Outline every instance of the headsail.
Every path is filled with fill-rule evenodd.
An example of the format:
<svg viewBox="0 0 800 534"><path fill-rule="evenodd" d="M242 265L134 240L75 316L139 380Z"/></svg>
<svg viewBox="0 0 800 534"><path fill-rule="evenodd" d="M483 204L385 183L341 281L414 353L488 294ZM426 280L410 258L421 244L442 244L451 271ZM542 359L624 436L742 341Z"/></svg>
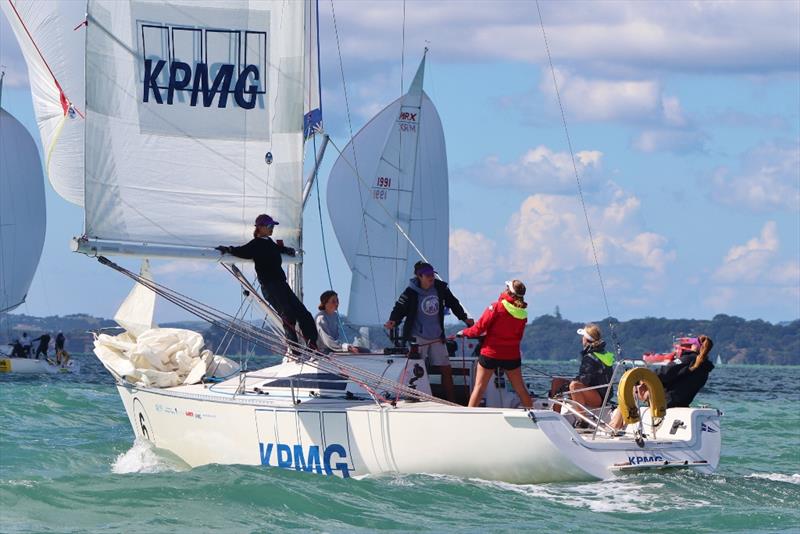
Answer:
<svg viewBox="0 0 800 534"><path fill-rule="evenodd" d="M353 137L332 168L328 186L328 208L335 232L352 273L348 319L354 324L379 324L386 320L398 295L405 287L420 256L398 229L398 224L445 280L448 271L449 213L448 180L445 142L441 122L434 105L422 89L425 59L423 58L408 92L379 113Z"/></svg>
<svg viewBox="0 0 800 534"><path fill-rule="evenodd" d="M41 138L46 171L54 190L68 201L78 205L83 205L84 175L85 90L84 66L85 34L82 28L77 28L85 19L85 2L44 0L0 0L0 6L14 32L26 62L36 118Z"/></svg>
<svg viewBox="0 0 800 534"><path fill-rule="evenodd" d="M304 113L312 101L319 103L317 82L309 86L307 24L316 4L309 2L226 0L198 2L193 0L151 1L89 0L87 45L86 216L86 242L103 254L126 251L143 256L219 257L211 248L219 244L236 244L251 238L253 216L265 211L281 222L274 236L295 247L299 237L301 216Z"/></svg>
<svg viewBox="0 0 800 534"><path fill-rule="evenodd" d="M44 186L41 162L37 146L27 129L4 109L0 108L0 312L10 311L24 302L39 261L44 241L46 224Z"/></svg>

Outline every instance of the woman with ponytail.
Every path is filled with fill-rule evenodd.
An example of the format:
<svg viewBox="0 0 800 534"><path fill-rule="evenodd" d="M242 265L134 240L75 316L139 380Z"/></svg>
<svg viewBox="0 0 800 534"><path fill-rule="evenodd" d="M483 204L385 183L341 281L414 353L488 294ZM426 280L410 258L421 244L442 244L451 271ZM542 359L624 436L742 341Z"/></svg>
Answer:
<svg viewBox="0 0 800 534"><path fill-rule="evenodd" d="M525 408L532 408L532 400L527 390L522 377L520 344L527 321L527 304L524 299L526 287L520 280L506 281L506 288L497 301L488 307L481 317L474 325L458 333L462 336L474 338L484 336L477 368L475 384L469 400L468 407L478 407L495 369L502 367Z"/></svg>

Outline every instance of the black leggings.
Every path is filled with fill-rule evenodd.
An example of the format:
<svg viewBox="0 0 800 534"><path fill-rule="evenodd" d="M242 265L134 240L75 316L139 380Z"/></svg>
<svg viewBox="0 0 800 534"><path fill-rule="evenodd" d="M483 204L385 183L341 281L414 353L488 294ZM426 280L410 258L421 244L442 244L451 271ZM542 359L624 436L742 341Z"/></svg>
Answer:
<svg viewBox="0 0 800 534"><path fill-rule="evenodd" d="M271 282L267 284L261 282L263 295L269 303L279 314L284 323L283 325L285 334L288 340L297 343L298 339L295 330L295 326L298 322L302 333L306 340L316 343L318 335L314 319L310 313L285 281Z"/></svg>

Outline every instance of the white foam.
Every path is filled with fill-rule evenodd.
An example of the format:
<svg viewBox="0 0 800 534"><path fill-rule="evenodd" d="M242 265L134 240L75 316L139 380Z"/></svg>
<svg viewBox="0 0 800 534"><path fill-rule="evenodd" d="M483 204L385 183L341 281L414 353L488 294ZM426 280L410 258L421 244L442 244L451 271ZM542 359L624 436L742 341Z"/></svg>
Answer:
<svg viewBox="0 0 800 534"><path fill-rule="evenodd" d="M145 473L154 473L176 471L184 470L175 463L170 461L156 451L150 442L137 437L132 447L126 452L119 455L112 465L112 472L116 474Z"/></svg>
<svg viewBox="0 0 800 534"><path fill-rule="evenodd" d="M790 483L795 484L800 484L800 474L795 473L795 474L790 475L779 473L754 473L745 477L747 478L757 478L766 479L774 481Z"/></svg>
<svg viewBox="0 0 800 534"><path fill-rule="evenodd" d="M644 483L627 480L609 480L585 483L560 484L515 484L477 479L469 479L473 482L544 499L574 508L589 509L594 512L609 513L648 513L680 508L683 509L708 505L709 502L696 499L689 500L673 496L668 499L663 498L663 483L655 482ZM608 495L614 495L614 499L609 499Z"/></svg>

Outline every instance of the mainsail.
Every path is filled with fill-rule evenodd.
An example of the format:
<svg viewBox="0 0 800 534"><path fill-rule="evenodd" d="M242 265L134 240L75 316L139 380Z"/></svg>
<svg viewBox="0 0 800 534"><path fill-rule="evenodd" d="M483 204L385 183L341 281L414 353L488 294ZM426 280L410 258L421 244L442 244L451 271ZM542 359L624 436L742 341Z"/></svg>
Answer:
<svg viewBox="0 0 800 534"><path fill-rule="evenodd" d="M280 222L275 237L295 247L301 232L304 141L304 129L310 130L321 121L316 53L316 4L310 1L288 2L283 0L135 1L89 0L86 47L87 97L85 193L85 236L78 244L79 250L103 254L126 253L140 256L219 257L214 245L242 243L252 238L252 221L257 214L267 212Z"/></svg>
<svg viewBox="0 0 800 534"><path fill-rule="evenodd" d="M39 152L35 142L26 128L4 109L0 108L0 312L10 311L24 302L39 261L44 241L46 220L43 174Z"/></svg>
<svg viewBox="0 0 800 534"><path fill-rule="evenodd" d="M328 209L338 240L352 273L348 318L353 324L378 324L387 320L393 304L412 276L413 264L423 257L434 265L442 278L446 279L448 271L449 213L448 178L445 141L441 122L434 105L422 88L425 62L424 57L407 93L381 111L357 133L336 161L330 174L328 189Z"/></svg>
<svg viewBox="0 0 800 534"><path fill-rule="evenodd" d="M26 62L36 118L41 138L46 170L54 190L65 199L82 206L84 193L84 155L85 105L84 64L85 34L81 25L85 18L85 3L79 1L29 0L0 0L0 7L13 30Z"/></svg>

